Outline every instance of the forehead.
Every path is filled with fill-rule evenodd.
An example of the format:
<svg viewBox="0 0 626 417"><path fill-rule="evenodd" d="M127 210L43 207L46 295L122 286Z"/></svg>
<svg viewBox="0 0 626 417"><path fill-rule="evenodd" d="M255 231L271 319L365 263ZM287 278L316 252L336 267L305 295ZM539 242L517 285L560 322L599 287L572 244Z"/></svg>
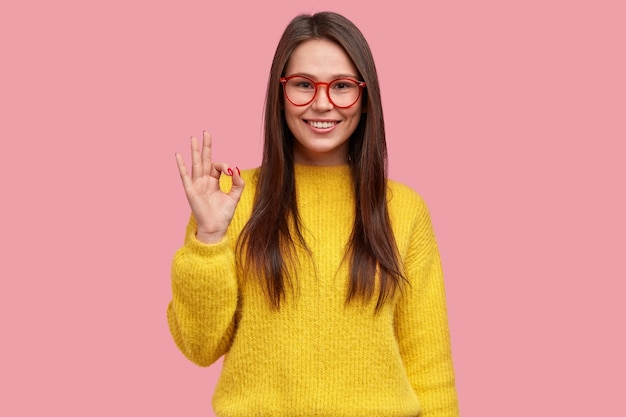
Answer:
<svg viewBox="0 0 626 417"><path fill-rule="evenodd" d="M319 79L324 79L350 75L356 77L358 73L353 63L343 48L334 42L324 39L312 39L304 42L297 46L292 53L287 63L285 70L285 75L300 74L307 74Z"/></svg>

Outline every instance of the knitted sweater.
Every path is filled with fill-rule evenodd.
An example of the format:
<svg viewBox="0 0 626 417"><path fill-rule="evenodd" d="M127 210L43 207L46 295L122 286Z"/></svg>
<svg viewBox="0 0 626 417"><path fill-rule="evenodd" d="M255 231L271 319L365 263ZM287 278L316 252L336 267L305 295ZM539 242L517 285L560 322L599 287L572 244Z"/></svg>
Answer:
<svg viewBox="0 0 626 417"><path fill-rule="evenodd" d="M213 399L214 410L219 417L458 417L457 402L449 338L442 271L439 255L428 212L423 200L408 187L389 180L388 204L393 231L409 283L375 315L376 295L368 304L357 300L346 305L349 262L342 262L353 222L354 204L349 166L319 167L296 165L296 193L305 238L312 255L297 247L298 263L294 288L286 287L286 296L279 311L273 310L258 280L241 278L236 261L235 244L251 213L255 188L255 170L242 171L246 187L224 240L215 244L203 244L195 238L196 224L192 216L188 226L184 245L175 255L172 268L172 299L167 313L171 334L178 347L188 359L201 366L208 366L224 355L223 367Z"/></svg>

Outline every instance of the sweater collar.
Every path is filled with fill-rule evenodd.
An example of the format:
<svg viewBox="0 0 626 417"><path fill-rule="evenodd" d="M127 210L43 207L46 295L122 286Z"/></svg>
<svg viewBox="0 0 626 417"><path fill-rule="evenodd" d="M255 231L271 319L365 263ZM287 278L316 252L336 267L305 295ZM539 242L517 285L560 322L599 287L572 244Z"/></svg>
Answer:
<svg viewBox="0 0 626 417"><path fill-rule="evenodd" d="M332 166L319 166L295 164L294 167L297 188L306 187L312 187L324 189L337 187L348 186L352 183L351 170L348 164Z"/></svg>

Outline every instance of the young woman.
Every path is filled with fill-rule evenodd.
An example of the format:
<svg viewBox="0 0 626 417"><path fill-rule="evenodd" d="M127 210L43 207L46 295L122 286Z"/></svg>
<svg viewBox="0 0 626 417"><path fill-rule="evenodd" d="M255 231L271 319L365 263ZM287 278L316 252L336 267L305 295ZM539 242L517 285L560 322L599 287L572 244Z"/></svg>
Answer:
<svg viewBox="0 0 626 417"><path fill-rule="evenodd" d="M335 13L298 16L288 25L280 41L271 67L265 107L265 141L261 168L244 171L211 160L211 137L205 132L202 145L193 137L191 174L178 153L176 159L192 213L183 247L175 255L172 271L173 298L168 309L169 326L177 346L193 362L206 367L225 354L222 371L212 404L218 417L287 416L367 417L458 416L458 412L448 330L442 272L438 251L427 209L421 198L407 187L387 179L385 136L378 80L371 52L363 35L349 20Z"/></svg>

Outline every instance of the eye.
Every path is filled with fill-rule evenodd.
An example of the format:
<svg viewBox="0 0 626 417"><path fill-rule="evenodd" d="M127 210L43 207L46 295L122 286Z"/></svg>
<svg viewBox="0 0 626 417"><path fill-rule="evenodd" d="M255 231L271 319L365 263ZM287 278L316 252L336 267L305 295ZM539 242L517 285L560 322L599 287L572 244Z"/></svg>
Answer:
<svg viewBox="0 0 626 417"><path fill-rule="evenodd" d="M333 83L332 88L336 90L343 90L352 89L357 87L356 83L352 82L348 80L342 80Z"/></svg>
<svg viewBox="0 0 626 417"><path fill-rule="evenodd" d="M290 79L289 84L291 87L296 88L299 90L313 90L315 87L313 83L309 80L306 78L296 77L298 78L294 78Z"/></svg>

